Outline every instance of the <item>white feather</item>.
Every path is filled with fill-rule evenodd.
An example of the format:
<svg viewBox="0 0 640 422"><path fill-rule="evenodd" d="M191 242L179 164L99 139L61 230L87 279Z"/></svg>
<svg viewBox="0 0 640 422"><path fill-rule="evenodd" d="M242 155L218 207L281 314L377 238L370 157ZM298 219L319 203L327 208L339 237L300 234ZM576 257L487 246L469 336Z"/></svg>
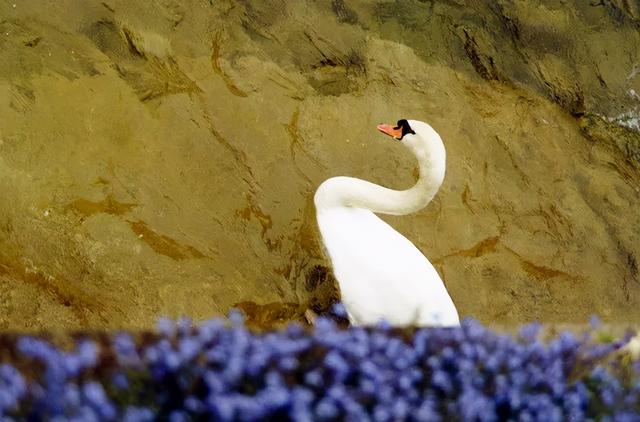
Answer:
<svg viewBox="0 0 640 422"><path fill-rule="evenodd" d="M422 122L409 121L416 134L403 141L415 153L419 161L421 177L415 187L405 191L394 191L359 179L338 177L327 180L318 189L315 196L318 226L340 288L342 300L353 324L369 325L384 320L395 326L415 325L450 326L459 325L458 313L438 273L425 256L406 238L374 214L371 210L393 214L404 214L421 208L429 202L441 184L444 176L444 147L437 133L429 126Z"/></svg>

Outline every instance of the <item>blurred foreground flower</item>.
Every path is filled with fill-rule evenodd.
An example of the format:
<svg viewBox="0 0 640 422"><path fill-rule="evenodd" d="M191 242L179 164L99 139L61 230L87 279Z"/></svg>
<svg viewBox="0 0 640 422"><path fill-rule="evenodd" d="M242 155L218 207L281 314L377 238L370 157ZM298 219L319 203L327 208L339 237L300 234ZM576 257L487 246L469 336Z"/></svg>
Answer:
<svg viewBox="0 0 640 422"><path fill-rule="evenodd" d="M74 350L64 350L38 337L0 337L4 350L0 357L0 419L149 421L159 419L175 421L202 420L249 421L270 419L304 421L351 420L355 421L516 420L640 420L640 365L637 357L621 350L632 336L601 342L588 333L580 337L565 331L547 342L540 341L540 324L525 325L516 336L495 333L473 320L465 320L459 328L392 329L388 326L343 328L332 320L318 317L312 330L293 324L281 330L259 333L246 329L242 316L234 311L227 320L216 319L194 326L189 319L159 321L157 333L119 333L89 336L79 341ZM332 314L344 318L343 307L336 306ZM601 325L592 321L592 331Z"/></svg>

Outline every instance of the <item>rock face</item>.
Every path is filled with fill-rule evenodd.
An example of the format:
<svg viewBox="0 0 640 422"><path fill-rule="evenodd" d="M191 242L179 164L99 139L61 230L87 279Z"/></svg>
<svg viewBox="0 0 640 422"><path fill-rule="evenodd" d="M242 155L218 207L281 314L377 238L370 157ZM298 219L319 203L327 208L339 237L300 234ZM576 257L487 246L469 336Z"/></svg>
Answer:
<svg viewBox="0 0 640 422"><path fill-rule="evenodd" d="M375 124L411 117L429 122L442 135L448 152L447 177L434 202L416 215L385 218L432 259L462 314L495 324L531 321L582 322L592 313L617 322L640 319L640 210L640 11L634 2L607 0L601 2L413 1L175 1L70 1L4 3L0 4L0 329L150 327L159 315L207 318L239 305L261 324L300 317L307 307L322 311L336 296L330 270L319 245L312 199L315 188L328 176L353 175L394 188L406 188L414 182L414 164L408 152L375 131Z"/></svg>

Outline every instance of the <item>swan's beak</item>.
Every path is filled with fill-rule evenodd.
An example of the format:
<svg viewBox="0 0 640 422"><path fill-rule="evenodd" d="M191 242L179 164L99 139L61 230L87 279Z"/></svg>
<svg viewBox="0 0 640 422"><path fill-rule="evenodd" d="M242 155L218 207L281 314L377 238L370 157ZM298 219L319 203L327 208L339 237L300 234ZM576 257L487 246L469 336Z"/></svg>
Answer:
<svg viewBox="0 0 640 422"><path fill-rule="evenodd" d="M378 130L385 134L394 138L395 139L400 140L402 137L402 128L400 127L394 127L390 125L386 124L379 124L377 127Z"/></svg>

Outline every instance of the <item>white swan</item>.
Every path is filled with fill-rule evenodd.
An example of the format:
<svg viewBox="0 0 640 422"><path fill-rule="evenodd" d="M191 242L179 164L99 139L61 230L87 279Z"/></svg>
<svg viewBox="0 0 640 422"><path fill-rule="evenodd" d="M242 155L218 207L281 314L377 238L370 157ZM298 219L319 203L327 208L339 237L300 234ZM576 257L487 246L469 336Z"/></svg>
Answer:
<svg viewBox="0 0 640 422"><path fill-rule="evenodd" d="M342 300L352 325L371 325L383 319L394 326L416 325L421 326L459 326L459 318L456 308L436 270L423 254L406 238L373 213L401 215L420 210L430 202L442 184L445 172L446 153L441 138L431 126L423 122L414 120L400 120L395 127L380 124L378 130L398 140L412 151L418 159L420 177L414 187L403 191L392 190L361 179L346 177L334 177L323 182L314 195L318 226L340 288Z"/></svg>

